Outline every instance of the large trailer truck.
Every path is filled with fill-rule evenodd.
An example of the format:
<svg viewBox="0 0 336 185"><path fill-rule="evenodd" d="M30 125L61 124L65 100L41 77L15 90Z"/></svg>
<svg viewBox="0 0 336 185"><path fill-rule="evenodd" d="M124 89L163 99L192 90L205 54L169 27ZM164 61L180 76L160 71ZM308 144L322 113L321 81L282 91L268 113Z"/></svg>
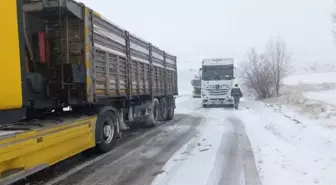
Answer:
<svg viewBox="0 0 336 185"><path fill-rule="evenodd" d="M202 69L201 67L202 75L202 104L204 108L210 105L228 105L233 107L234 103L233 99L231 96L231 90L234 84L235 74L234 60L231 58L213 58L209 59L202 60Z"/></svg>
<svg viewBox="0 0 336 185"><path fill-rule="evenodd" d="M9 184L90 148L95 148L103 153L112 149L121 133L135 125L148 126L154 125L160 121L170 120L174 117L175 101L174 96L178 94L176 57L110 22L98 13L82 4L72 0L13 0L1 2L0 10L0 17L3 26L0 30L0 37L3 44L0 45L0 184Z"/></svg>

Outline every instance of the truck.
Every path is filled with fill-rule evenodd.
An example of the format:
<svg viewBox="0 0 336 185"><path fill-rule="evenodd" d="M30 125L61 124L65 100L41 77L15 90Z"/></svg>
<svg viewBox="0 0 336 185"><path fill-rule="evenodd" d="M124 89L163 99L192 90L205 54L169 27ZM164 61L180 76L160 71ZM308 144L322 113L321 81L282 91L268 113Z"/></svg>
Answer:
<svg viewBox="0 0 336 185"><path fill-rule="evenodd" d="M50 166L88 149L94 149L100 152L107 152L113 149L117 139L122 138L122 133L135 126L154 126L158 123L173 119L175 107L175 97L178 93L177 78L177 58L147 41L116 25L97 12L82 4L72 0L12 0L2 2L0 13L1 20L4 26L0 31L0 37L3 43L0 48L0 184L9 184Z"/></svg>
<svg viewBox="0 0 336 185"><path fill-rule="evenodd" d="M193 90L192 95L193 93L193 98L201 98L201 80L199 76L200 75L195 75L194 79L191 80L191 85L193 86Z"/></svg>
<svg viewBox="0 0 336 185"><path fill-rule="evenodd" d="M202 92L201 96L202 102L202 107L206 107L211 105L234 106L234 101L231 95L231 90L234 84L235 74L234 60L231 58L212 58L210 59L204 59L202 62L202 69L201 67L202 74L201 78Z"/></svg>

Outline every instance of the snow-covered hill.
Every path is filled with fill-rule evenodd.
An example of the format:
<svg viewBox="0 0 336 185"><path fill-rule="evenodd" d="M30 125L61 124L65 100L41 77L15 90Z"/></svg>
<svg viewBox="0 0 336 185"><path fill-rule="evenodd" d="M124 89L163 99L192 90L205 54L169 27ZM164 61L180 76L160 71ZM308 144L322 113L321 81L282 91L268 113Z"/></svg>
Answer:
<svg viewBox="0 0 336 185"><path fill-rule="evenodd" d="M293 70L291 71L293 75L294 74L301 74L318 73L322 73L335 72L336 70L336 61L321 60L319 61L315 60L317 61L309 61L293 62L292 66Z"/></svg>
<svg viewBox="0 0 336 185"><path fill-rule="evenodd" d="M286 85L291 85L310 84L319 84L332 83L336 83L336 72L328 72L324 73L311 73L298 75L294 75L287 77L283 80L283 83Z"/></svg>

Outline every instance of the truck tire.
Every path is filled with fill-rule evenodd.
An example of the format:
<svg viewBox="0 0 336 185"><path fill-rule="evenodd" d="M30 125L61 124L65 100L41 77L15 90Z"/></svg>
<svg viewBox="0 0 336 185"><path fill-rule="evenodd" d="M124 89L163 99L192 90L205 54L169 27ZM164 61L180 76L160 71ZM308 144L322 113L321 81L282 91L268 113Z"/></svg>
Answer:
<svg viewBox="0 0 336 185"><path fill-rule="evenodd" d="M158 100L157 99L153 99L153 100L150 107L150 112L148 117L146 121L145 122L145 126L155 126L159 120L160 112L160 105Z"/></svg>
<svg viewBox="0 0 336 185"><path fill-rule="evenodd" d="M95 131L96 137L95 135L96 141L96 148L99 152L103 152L104 153L110 151L116 144L116 139L118 136L118 128L117 123L118 125L118 119L113 112L109 111L107 111L98 116L98 117L96 125L96 133Z"/></svg>
<svg viewBox="0 0 336 185"><path fill-rule="evenodd" d="M160 112L161 120L163 121L167 120L168 112L168 106L166 98L162 98L160 102Z"/></svg>
<svg viewBox="0 0 336 185"><path fill-rule="evenodd" d="M174 116L175 106L175 101L174 103L175 99L173 98L172 98L168 100L168 112L166 121L167 120L172 120Z"/></svg>

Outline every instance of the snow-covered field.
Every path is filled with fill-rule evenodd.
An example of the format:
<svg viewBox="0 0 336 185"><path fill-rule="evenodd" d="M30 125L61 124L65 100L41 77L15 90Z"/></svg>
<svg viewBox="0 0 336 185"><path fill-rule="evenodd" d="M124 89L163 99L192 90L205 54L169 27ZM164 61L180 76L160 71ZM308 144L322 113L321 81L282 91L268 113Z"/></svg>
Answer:
<svg viewBox="0 0 336 185"><path fill-rule="evenodd" d="M322 60L318 61L306 60L304 61L297 61L293 62L292 67L293 68L291 72L294 74L303 74L322 73L335 72L336 70L336 62L331 60Z"/></svg>
<svg viewBox="0 0 336 185"><path fill-rule="evenodd" d="M295 75L287 77L283 80L283 83L287 85L291 85L310 84L316 84L331 83L335 83L336 81L336 72L329 72L327 73L311 73L307 74Z"/></svg>

